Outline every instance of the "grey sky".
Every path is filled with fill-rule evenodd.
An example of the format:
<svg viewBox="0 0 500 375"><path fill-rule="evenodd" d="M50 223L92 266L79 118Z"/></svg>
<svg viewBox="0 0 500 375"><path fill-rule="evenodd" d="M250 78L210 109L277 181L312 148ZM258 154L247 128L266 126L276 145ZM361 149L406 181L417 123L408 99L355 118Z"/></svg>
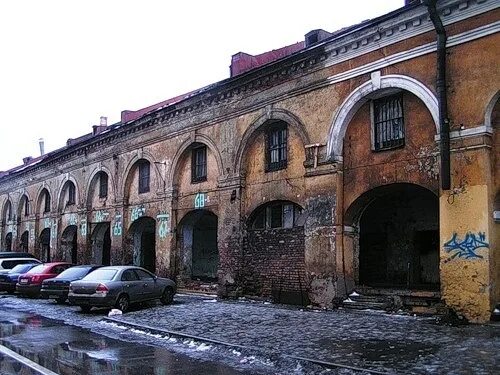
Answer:
<svg viewBox="0 0 500 375"><path fill-rule="evenodd" d="M126 109L135 110L217 81L229 77L230 56L240 51L257 54L303 40L304 34L313 29L320 28L331 31L381 15L402 6L403 0L298 1L294 0L255 0L247 2L224 0L186 0L180 1L140 0L1 0L0 5L0 170L6 170L21 164L24 156L39 156L38 139L43 136L47 153L63 146L68 138L74 138L91 131L91 126L99 123L99 116L107 116L109 124L119 121L121 111Z"/></svg>

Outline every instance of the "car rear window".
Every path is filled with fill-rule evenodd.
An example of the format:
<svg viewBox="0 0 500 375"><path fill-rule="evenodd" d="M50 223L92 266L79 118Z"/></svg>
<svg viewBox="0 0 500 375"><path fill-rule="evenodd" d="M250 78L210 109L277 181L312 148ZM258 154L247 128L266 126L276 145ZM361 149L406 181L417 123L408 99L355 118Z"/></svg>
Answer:
<svg viewBox="0 0 500 375"><path fill-rule="evenodd" d="M29 264L20 264L12 268L10 272L9 270L9 273L24 273L31 269L33 263Z"/></svg>
<svg viewBox="0 0 500 375"><path fill-rule="evenodd" d="M117 272L117 270L113 269L97 269L86 276L81 280L90 281L97 281L101 280L105 281L113 279Z"/></svg>
<svg viewBox="0 0 500 375"><path fill-rule="evenodd" d="M50 266L44 265L43 264L38 266L37 266L28 271L27 274L35 274L42 273L46 270L50 268Z"/></svg>
<svg viewBox="0 0 500 375"><path fill-rule="evenodd" d="M81 278L87 274L89 269L90 268L84 267L71 267L60 273L56 278Z"/></svg>

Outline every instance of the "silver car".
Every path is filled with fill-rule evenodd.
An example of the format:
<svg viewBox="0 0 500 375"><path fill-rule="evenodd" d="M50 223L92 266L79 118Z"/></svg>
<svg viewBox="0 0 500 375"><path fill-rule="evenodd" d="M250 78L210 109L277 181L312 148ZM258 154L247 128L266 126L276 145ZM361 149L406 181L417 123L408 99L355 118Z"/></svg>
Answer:
<svg viewBox="0 0 500 375"><path fill-rule="evenodd" d="M80 306L83 312L89 312L92 307L105 307L110 308L115 307L124 312L128 310L130 304L152 300L159 299L161 303L166 305L172 302L176 290L176 286L175 282L167 278L161 278L142 268L134 266L106 266L98 269L89 274L82 279L77 281L71 282L69 290L68 299L71 304Z"/></svg>

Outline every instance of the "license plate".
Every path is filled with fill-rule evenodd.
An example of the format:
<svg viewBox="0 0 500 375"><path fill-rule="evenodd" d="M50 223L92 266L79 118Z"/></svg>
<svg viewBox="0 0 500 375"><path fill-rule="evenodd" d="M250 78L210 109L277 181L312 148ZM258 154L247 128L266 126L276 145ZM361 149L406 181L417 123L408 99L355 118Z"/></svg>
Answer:
<svg viewBox="0 0 500 375"><path fill-rule="evenodd" d="M20 279L19 282L21 284L28 284L28 279Z"/></svg>

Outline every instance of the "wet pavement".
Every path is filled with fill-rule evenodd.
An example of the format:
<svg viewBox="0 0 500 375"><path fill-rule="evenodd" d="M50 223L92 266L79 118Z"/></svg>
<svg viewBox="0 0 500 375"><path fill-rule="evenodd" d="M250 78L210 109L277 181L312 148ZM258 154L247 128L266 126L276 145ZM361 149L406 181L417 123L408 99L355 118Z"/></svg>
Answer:
<svg viewBox="0 0 500 375"><path fill-rule="evenodd" d="M18 299L14 297L0 298L0 304L16 309L32 311L47 316L56 316L68 323L90 328L98 327L99 331L122 331L119 337L178 350L190 357L226 363L245 372L279 374L358 373L354 371L338 369L330 370L323 366L316 367L307 365L307 361L296 361L297 357L389 373L426 374L430 373L447 374L495 374L500 362L500 327L496 325L475 325L456 327L440 326L431 318L383 314L378 312L336 311L317 311L242 300L235 302L223 301L197 296L177 295L174 304L167 306L154 305L147 308L141 308L113 318L124 325L104 323L108 311L96 310L89 314L82 314L77 307L59 306L48 301ZM201 340L179 340L173 345L174 336L168 335L166 331L216 340L243 347L238 349L221 347ZM125 328L125 323L135 325L135 329ZM162 341L161 335L170 339Z"/></svg>

